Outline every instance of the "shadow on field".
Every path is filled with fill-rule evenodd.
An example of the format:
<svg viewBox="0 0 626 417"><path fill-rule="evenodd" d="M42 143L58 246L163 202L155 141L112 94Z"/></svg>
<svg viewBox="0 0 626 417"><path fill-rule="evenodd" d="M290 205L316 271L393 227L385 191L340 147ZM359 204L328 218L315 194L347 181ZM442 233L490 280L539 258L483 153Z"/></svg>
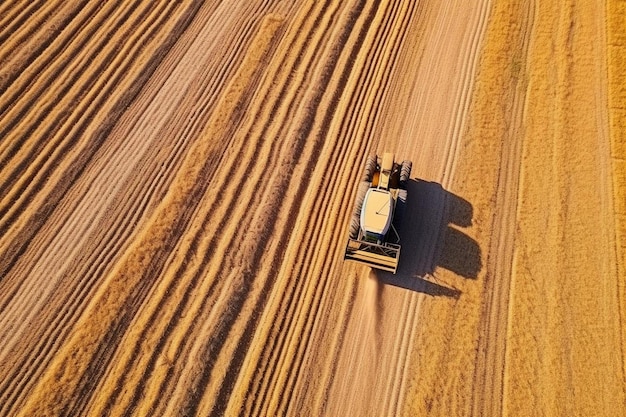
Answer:
<svg viewBox="0 0 626 417"><path fill-rule="evenodd" d="M473 210L472 205L464 199L447 191L438 183L412 179L408 185L408 198L399 230L402 245L398 270L396 275L381 271L375 271L380 282L431 295L458 298L461 291L433 282L428 276L432 277L437 267L444 268L466 279L476 279L482 266L480 246L475 241L459 229L472 226Z"/></svg>

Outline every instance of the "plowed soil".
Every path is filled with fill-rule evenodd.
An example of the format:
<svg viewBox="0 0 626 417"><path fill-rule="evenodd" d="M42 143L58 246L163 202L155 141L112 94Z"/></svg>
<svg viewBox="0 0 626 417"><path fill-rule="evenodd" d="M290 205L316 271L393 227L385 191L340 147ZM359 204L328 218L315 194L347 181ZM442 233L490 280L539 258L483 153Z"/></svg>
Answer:
<svg viewBox="0 0 626 417"><path fill-rule="evenodd" d="M252 415L267 416L626 416L626 60L626 2L494 0L396 1L334 0L173 1L15 1L0 5L0 416L89 415L187 416ZM400 230L402 249L397 275L343 260L353 203L366 157L388 150L413 163L407 206Z"/></svg>

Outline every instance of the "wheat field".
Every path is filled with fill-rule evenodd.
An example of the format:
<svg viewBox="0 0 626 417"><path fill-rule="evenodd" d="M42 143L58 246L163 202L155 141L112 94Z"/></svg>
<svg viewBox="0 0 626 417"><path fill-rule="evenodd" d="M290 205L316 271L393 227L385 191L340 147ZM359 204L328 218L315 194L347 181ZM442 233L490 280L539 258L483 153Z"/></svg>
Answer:
<svg viewBox="0 0 626 417"><path fill-rule="evenodd" d="M235 416L626 416L626 188L626 1L404 0L96 1L20 0L0 3L0 416ZM367 157L387 151L414 163L402 225L400 265L396 275L343 260L357 186Z"/></svg>

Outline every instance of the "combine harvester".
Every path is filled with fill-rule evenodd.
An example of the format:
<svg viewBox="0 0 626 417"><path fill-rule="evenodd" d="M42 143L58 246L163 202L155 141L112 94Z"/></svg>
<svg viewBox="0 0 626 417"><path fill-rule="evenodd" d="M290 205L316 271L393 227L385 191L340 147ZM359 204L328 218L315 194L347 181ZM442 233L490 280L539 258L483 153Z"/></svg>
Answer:
<svg viewBox="0 0 626 417"><path fill-rule="evenodd" d="M356 201L350 225L349 237L346 248L344 259L355 261L368 265L374 268L396 273L400 254L400 240L397 230L406 205L407 191L407 186L412 166L412 161L405 161L400 164L394 162L394 155L386 152L381 159L376 156L367 159L363 178L358 188Z"/></svg>

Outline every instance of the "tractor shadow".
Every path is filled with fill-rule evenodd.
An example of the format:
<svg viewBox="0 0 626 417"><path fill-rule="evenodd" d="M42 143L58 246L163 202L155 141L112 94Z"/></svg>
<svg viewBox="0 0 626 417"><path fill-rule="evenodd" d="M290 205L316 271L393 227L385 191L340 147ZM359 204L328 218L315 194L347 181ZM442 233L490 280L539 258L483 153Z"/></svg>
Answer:
<svg viewBox="0 0 626 417"><path fill-rule="evenodd" d="M459 298L461 291L435 282L431 278L438 267L444 268L466 279L476 279L482 267L481 251L477 242L465 234L461 229L472 226L473 208L468 201L446 190L438 183L421 180L411 179L408 185L408 196L405 211L400 223L399 232L402 246L398 271L395 275L387 272L377 271L379 282L435 296Z"/></svg>

